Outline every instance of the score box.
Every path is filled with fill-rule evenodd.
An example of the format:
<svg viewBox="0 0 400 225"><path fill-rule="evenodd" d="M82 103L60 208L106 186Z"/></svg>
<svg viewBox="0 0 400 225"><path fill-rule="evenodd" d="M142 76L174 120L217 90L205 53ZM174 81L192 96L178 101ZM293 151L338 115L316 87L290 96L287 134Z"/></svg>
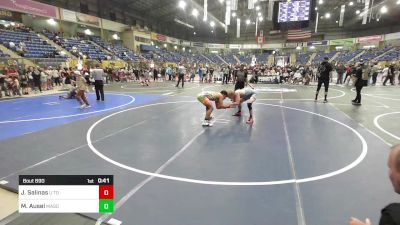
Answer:
<svg viewBox="0 0 400 225"><path fill-rule="evenodd" d="M112 213L114 210L114 198L113 175L19 175L19 212L22 213Z"/></svg>

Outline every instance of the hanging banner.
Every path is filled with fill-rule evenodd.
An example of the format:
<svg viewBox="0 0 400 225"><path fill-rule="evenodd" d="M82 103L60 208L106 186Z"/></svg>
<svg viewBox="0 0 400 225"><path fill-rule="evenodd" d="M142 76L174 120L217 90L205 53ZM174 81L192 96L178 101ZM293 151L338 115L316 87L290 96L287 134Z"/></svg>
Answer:
<svg viewBox="0 0 400 225"><path fill-rule="evenodd" d="M173 44L179 44L179 40L175 38L171 37L167 37L166 42Z"/></svg>
<svg viewBox="0 0 400 225"><path fill-rule="evenodd" d="M243 44L243 49L260 49L261 48L260 45L256 44Z"/></svg>
<svg viewBox="0 0 400 225"><path fill-rule="evenodd" d="M208 49L209 48L222 49L226 46L223 44L218 44L211 43L207 44Z"/></svg>
<svg viewBox="0 0 400 225"><path fill-rule="evenodd" d="M190 47L191 46L191 42L183 40L180 40L180 45Z"/></svg>
<svg viewBox="0 0 400 225"><path fill-rule="evenodd" d="M400 32L396 32L398 33L394 33L386 34L385 36L385 40L395 40L400 39Z"/></svg>
<svg viewBox="0 0 400 225"><path fill-rule="evenodd" d="M192 47L199 47L203 48L204 47L204 43L200 42L192 42Z"/></svg>
<svg viewBox="0 0 400 225"><path fill-rule="evenodd" d="M167 41L167 36L153 32L151 32L151 39L154 40L160 41L164 42Z"/></svg>
<svg viewBox="0 0 400 225"><path fill-rule="evenodd" d="M239 44L229 44L228 48L231 49L241 49L241 45Z"/></svg>
<svg viewBox="0 0 400 225"><path fill-rule="evenodd" d="M237 38L240 38L240 29L241 23L240 25L241 21L238 17L237 22L237 36L236 34Z"/></svg>
<svg viewBox="0 0 400 225"><path fill-rule="evenodd" d="M36 15L47 17L57 18L57 8L53 6L45 4L30 0L0 0L0 8L3 8L8 9L14 11L22 12L31 14Z"/></svg>
<svg viewBox="0 0 400 225"><path fill-rule="evenodd" d="M296 48L298 45L298 43L284 43L284 48Z"/></svg>
<svg viewBox="0 0 400 225"><path fill-rule="evenodd" d="M77 22L80 23L91 25L99 27L100 25L100 19L97 17L85 14L80 13L76 13Z"/></svg>
<svg viewBox="0 0 400 225"><path fill-rule="evenodd" d="M307 42L307 46L323 46L328 44L328 41L326 40L322 41L311 41Z"/></svg>
<svg viewBox="0 0 400 225"><path fill-rule="evenodd" d="M356 43L356 39L354 38L349 38L347 39L341 39L331 40L329 41L329 45L352 45Z"/></svg>
<svg viewBox="0 0 400 225"><path fill-rule="evenodd" d="M374 36L369 36L361 37L357 38L357 43L365 43L376 42L383 41L384 38L383 35L372 35Z"/></svg>

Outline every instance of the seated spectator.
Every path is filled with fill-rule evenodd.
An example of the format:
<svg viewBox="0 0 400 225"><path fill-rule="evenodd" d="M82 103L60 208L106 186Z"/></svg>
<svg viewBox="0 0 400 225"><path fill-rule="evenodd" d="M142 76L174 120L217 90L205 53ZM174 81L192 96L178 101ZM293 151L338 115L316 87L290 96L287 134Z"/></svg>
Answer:
<svg viewBox="0 0 400 225"><path fill-rule="evenodd" d="M391 150L388 161L389 177L395 192L400 195L400 144L392 147ZM400 203L393 203L384 208L381 212L381 216L380 220L379 225L400 225ZM371 221L367 218L365 222L359 220L355 218L351 218L348 225L371 225Z"/></svg>

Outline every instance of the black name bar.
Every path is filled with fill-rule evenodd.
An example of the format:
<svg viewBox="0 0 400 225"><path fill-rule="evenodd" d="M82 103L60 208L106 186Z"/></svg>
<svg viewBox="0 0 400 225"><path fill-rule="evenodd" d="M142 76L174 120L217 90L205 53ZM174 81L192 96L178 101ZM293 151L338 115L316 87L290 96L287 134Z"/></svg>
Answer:
<svg viewBox="0 0 400 225"><path fill-rule="evenodd" d="M19 175L19 185L113 185L113 175Z"/></svg>

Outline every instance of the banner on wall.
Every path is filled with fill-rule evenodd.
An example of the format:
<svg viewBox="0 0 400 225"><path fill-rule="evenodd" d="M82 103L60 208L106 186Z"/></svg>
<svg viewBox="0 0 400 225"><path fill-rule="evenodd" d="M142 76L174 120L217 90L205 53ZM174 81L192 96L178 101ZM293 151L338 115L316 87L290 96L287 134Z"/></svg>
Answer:
<svg viewBox="0 0 400 225"><path fill-rule="evenodd" d="M200 42L192 42L192 47L198 47L203 48L204 47L204 43Z"/></svg>
<svg viewBox="0 0 400 225"><path fill-rule="evenodd" d="M284 43L284 46L282 47L287 48L295 48L300 45L297 44L299 43Z"/></svg>
<svg viewBox="0 0 400 225"><path fill-rule="evenodd" d="M279 43L272 43L268 44L263 44L262 47L264 49L279 49L283 47L283 44Z"/></svg>
<svg viewBox="0 0 400 225"><path fill-rule="evenodd" d="M230 49L241 49L241 45L239 44L229 44L228 47Z"/></svg>
<svg viewBox="0 0 400 225"><path fill-rule="evenodd" d="M261 48L259 44L243 44L243 49L260 49Z"/></svg>
<svg viewBox="0 0 400 225"><path fill-rule="evenodd" d="M182 46L187 46L187 47L191 46L191 42L183 40L181 40L180 43Z"/></svg>
<svg viewBox="0 0 400 225"><path fill-rule="evenodd" d="M167 41L167 36L157 33L153 32L151 34L151 39L154 40L160 41L164 42Z"/></svg>
<svg viewBox="0 0 400 225"><path fill-rule="evenodd" d="M396 32L398 33L394 33L386 34L385 36L385 40L396 40L400 39L400 32Z"/></svg>
<svg viewBox="0 0 400 225"><path fill-rule="evenodd" d="M174 44L179 44L179 40L175 38L171 37L167 37L167 40L165 40L169 43Z"/></svg>
<svg viewBox="0 0 400 225"><path fill-rule="evenodd" d="M307 46L323 46L328 45L328 41L326 40L322 41L311 41L307 42Z"/></svg>
<svg viewBox="0 0 400 225"><path fill-rule="evenodd" d="M12 21L16 21L21 22L22 20L22 18L21 13L9 11L10 10L0 9L0 20Z"/></svg>
<svg viewBox="0 0 400 225"><path fill-rule="evenodd" d="M77 22L86 24L100 27L100 19L97 17L85 14L80 13L76 13Z"/></svg>
<svg viewBox="0 0 400 225"><path fill-rule="evenodd" d="M222 49L226 46L224 44L220 44L208 43L207 46L209 48L220 49Z"/></svg>
<svg viewBox="0 0 400 225"><path fill-rule="evenodd" d="M331 40L329 41L329 45L352 45L356 43L356 39L354 38L348 38L346 39L341 39Z"/></svg>
<svg viewBox="0 0 400 225"><path fill-rule="evenodd" d="M8 9L14 11L22 12L31 14L36 15L47 17L57 18L57 8L53 6L45 4L30 0L0 0L0 8Z"/></svg>
<svg viewBox="0 0 400 225"><path fill-rule="evenodd" d="M384 39L383 35L372 35L374 36L369 36L361 37L357 38L357 43L365 43L376 42L383 41Z"/></svg>
<svg viewBox="0 0 400 225"><path fill-rule="evenodd" d="M74 11L66 10L67 9L62 9L61 12L61 19L65 21L76 22L77 22L76 17L76 15Z"/></svg>

